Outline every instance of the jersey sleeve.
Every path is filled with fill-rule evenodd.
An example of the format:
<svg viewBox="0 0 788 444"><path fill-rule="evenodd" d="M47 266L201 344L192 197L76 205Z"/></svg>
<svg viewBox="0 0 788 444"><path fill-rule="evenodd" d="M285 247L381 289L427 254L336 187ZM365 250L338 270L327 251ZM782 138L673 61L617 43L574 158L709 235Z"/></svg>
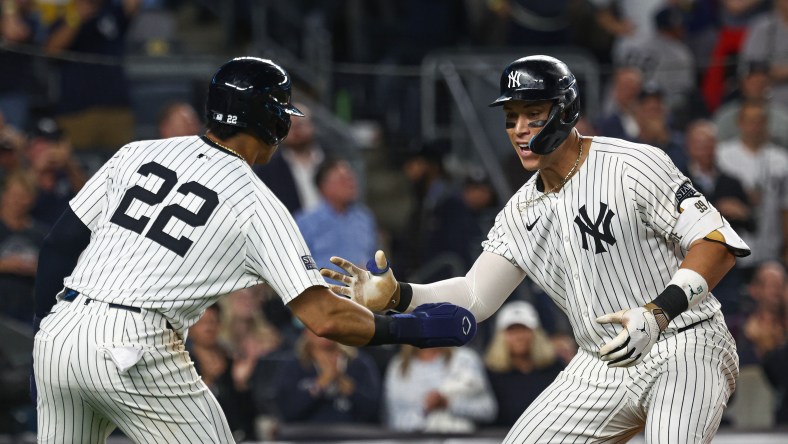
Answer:
<svg viewBox="0 0 788 444"><path fill-rule="evenodd" d="M652 147L642 153L638 162L634 162L629 165L627 177L637 211L640 213L642 222L669 241L680 245L681 249L686 252L694 241L701 239L705 239L723 243L737 256L749 255L749 249L731 228L729 224L701 193L695 190L690 180L680 172L664 152Z"/></svg>
<svg viewBox="0 0 788 444"><path fill-rule="evenodd" d="M515 259L509 244L508 230L505 222L506 218L504 213L510 208L511 202L500 211L496 217L494 225L489 232L486 240L482 242L483 251L490 252L501 256L517 267L520 267Z"/></svg>
<svg viewBox="0 0 788 444"><path fill-rule="evenodd" d="M252 219L246 227L246 263L249 271L259 276L268 283L286 304L308 288L314 286L327 286L293 218L284 206L271 195L266 198L255 210Z"/></svg>
<svg viewBox="0 0 788 444"><path fill-rule="evenodd" d="M91 177L77 194L69 203L70 207L77 216L87 227L93 231L101 216L107 207L109 199L108 192L111 187L114 171L125 151L123 147L112 157L95 173Z"/></svg>

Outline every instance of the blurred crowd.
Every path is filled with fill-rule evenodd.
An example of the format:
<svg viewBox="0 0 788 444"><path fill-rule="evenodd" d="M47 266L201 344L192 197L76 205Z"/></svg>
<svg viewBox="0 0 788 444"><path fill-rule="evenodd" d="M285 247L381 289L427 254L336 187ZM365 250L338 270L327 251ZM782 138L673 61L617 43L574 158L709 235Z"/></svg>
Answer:
<svg viewBox="0 0 788 444"><path fill-rule="evenodd" d="M737 342L743 372L722 426L746 428L788 424L788 57L788 0L508 0L318 1L298 0L291 3L306 16L317 16L333 30L335 61L416 65L431 51L461 46L527 48L576 47L591 52L604 69L601 114L584 116L578 127L584 135L616 137L660 147L722 213L753 250L714 290ZM287 424L371 424L402 432L466 433L488 427L508 428L574 355L576 349L566 317L527 279L498 313L482 325L471 346L460 349L350 348L319 338L301 326L266 285L235 292L210 309L189 332L187 346L198 371L219 400L239 440L271 438ZM137 134L130 96L131 87L120 61L129 49L127 35L138 14L153 11L175 14L187 4L210 14L215 2L162 0L1 0L0 96L0 322L30 327L38 250L50 226L102 161ZM291 211L319 267L335 267L327 259L336 254L363 266L379 247L387 251L398 279L421 283L466 273L501 205L488 177L469 160L459 169L448 140L421 140L418 136L418 83L386 76L346 84L338 75L336 89L350 94L352 116L381 122L389 169L398 171L408 205L396 230L363 197L379 178L359 170L357 159L344 158L318 130L307 104L296 104L308 117L294 120L290 134L269 164L254 169ZM20 423L18 412L30 407L25 394L15 389L27 376L0 354L0 430L23 431L32 422ZM202 134L202 105L196 101L175 101L147 112L156 114L159 137ZM502 158L502 168L516 188L528 178L517 160ZM237 32L243 34L249 1L235 1Z"/></svg>

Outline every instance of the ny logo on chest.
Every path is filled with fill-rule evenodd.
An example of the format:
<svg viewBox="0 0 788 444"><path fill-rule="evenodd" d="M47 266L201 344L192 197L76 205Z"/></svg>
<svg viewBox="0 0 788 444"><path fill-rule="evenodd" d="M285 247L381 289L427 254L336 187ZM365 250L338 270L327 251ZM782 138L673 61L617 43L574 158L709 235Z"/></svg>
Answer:
<svg viewBox="0 0 788 444"><path fill-rule="evenodd" d="M589 251L588 241L587 236L593 237L595 244L595 254L600 254L607 251L603 243L604 242L610 245L615 244L616 240L613 236L610 229L611 220L616 213L609 209L606 203L600 202L600 212L592 223L584 204L579 210L579 215L575 217L574 221L578 226L581 232L582 242L582 248Z"/></svg>

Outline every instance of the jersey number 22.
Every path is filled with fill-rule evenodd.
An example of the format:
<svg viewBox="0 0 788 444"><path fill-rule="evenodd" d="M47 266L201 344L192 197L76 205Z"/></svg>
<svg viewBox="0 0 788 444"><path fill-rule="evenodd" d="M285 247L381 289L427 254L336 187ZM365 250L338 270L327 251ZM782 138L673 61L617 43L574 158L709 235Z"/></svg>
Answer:
<svg viewBox="0 0 788 444"><path fill-rule="evenodd" d="M193 180L179 185L177 192L184 195L193 194L203 199L204 203L196 213L176 204L168 205L162 209L159 215L153 222L145 236L157 243L181 256L185 256L193 241L184 236L177 238L165 233L164 229L170 218L176 218L193 227L203 226L218 205L219 201L217 193ZM178 180L176 172L169 169L155 162L149 162L141 166L137 172L146 177L152 174L158 177L163 181L158 191L154 193L138 185L129 188L124 195L119 205L109 221L141 235L151 219L142 215L138 220L125 213L135 199L152 206L162 203L166 197L174 188Z"/></svg>

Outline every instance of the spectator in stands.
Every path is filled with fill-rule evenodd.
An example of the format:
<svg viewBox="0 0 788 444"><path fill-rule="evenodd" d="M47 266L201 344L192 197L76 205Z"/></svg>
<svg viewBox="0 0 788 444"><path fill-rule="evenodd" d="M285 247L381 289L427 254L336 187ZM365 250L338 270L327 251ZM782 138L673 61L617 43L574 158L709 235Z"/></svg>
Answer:
<svg viewBox="0 0 788 444"><path fill-rule="evenodd" d="M635 119L634 114L638 104L638 99L642 88L643 78L641 70L633 66L619 66L614 70L611 86L605 104L602 117L598 121L594 122L594 126L601 136L620 138L627 140L635 140L638 134L638 126Z"/></svg>
<svg viewBox="0 0 788 444"><path fill-rule="evenodd" d="M15 52L15 45L36 45L40 24L32 9L33 0L3 0L0 10L0 41L11 48L0 48L0 81L0 112L4 115L7 122L19 129L27 129L31 99L36 90L35 78L33 64L33 57L26 52Z"/></svg>
<svg viewBox="0 0 788 444"><path fill-rule="evenodd" d="M787 283L785 267L777 261L769 261L759 265L750 284L747 288L748 294L742 303L743 309L742 314L726 317L736 341L740 364L740 372L737 382L737 390L730 406L731 420L737 428L770 428L774 423L775 406L782 395L774 388L780 388L785 380L783 375L769 373L775 367L780 368L779 359L775 360L775 352L785 343L786 331L783 316L785 308L784 297Z"/></svg>
<svg viewBox="0 0 788 444"><path fill-rule="evenodd" d="M524 301L512 301L503 306L496 315L495 326L496 333L488 347L484 359L492 389L497 401L498 413L493 425L510 428L536 397L553 381L564 366L557 356L552 344L540 326L539 316L531 304Z"/></svg>
<svg viewBox="0 0 788 444"><path fill-rule="evenodd" d="M774 0L774 13L764 14L752 21L742 51L742 58L745 62L754 61L770 63L770 75L775 100L784 107L788 108L788 0Z"/></svg>
<svg viewBox="0 0 788 444"><path fill-rule="evenodd" d="M42 118L36 124L27 151L27 155L31 169L35 176L37 187L37 198L31 213L36 219L49 225L53 225L67 207L69 202L86 182L87 176L72 152L71 144L54 120L50 118Z"/></svg>
<svg viewBox="0 0 788 444"><path fill-rule="evenodd" d="M754 209L754 213L757 226L754 233L741 232L741 236L752 249L752 256L740 259L741 266L750 267L764 260L785 260L788 256L788 248L782 242L788 238L788 224L784 223L788 207L788 154L785 147L778 146L769 141L767 132L768 118L767 109L764 103L759 101L747 101L742 104L737 119L740 134L739 138L720 143L717 153L717 162L721 171L738 179L742 184Z"/></svg>
<svg viewBox="0 0 788 444"><path fill-rule="evenodd" d="M460 191L454 186L444 168L444 158L451 148L446 140L436 140L424 144L418 152L412 154L404 163L403 169L412 186L413 203L406 232L400 234L396 240L399 250L395 255L401 258L393 262L405 265L405 275L414 278L431 280L452 277L471 265L471 252L475 246L471 246L468 240L478 238L478 227L471 212L463 200Z"/></svg>
<svg viewBox="0 0 788 444"><path fill-rule="evenodd" d="M7 175L0 198L0 287L2 291L0 312L26 323L32 323L33 305L33 290L39 251L48 230L47 226L35 220L30 213L36 194L35 182L31 176L20 170Z"/></svg>
<svg viewBox="0 0 788 444"><path fill-rule="evenodd" d="M302 119L293 119L288 136L274 155L269 163L264 166L255 167L257 174L263 181L285 205L293 215L300 210L308 210L314 208L320 200L319 192L314 180L317 169L324 159L325 154L317 138L309 107L301 103L294 103L306 116Z"/></svg>
<svg viewBox="0 0 788 444"><path fill-rule="evenodd" d="M241 440L254 438L254 431L252 421L254 414L251 407L251 402L239 391L234 382L233 375L234 362L226 345L219 340L219 336L221 329L221 308L217 303L206 309L201 319L189 329L188 339L186 343L186 348L192 358L197 372L216 398L226 415L230 427L235 437Z"/></svg>
<svg viewBox="0 0 788 444"><path fill-rule="evenodd" d="M389 365L384 382L384 422L389 429L400 431L415 431L453 433L472 432L478 425L494 420L496 413L495 400L486 377L482 361L476 352L468 348L441 348L419 349L405 345Z"/></svg>
<svg viewBox="0 0 788 444"><path fill-rule="evenodd" d="M642 71L645 82L657 85L665 93L664 101L672 113L689 111L693 103L689 100L695 96L696 84L695 62L692 53L684 41L684 13L679 6L667 6L659 10L654 17L656 32L652 38L626 41L617 47L614 62L620 66L636 66Z"/></svg>
<svg viewBox="0 0 788 444"><path fill-rule="evenodd" d="M716 126L708 120L697 120L688 125L685 137L685 146L688 157L688 162L686 174L696 189L706 196L709 202L716 207L738 233L754 231L755 227L753 212L747 195L740 181L734 177L720 171L717 165L716 154ZM736 314L739 310L741 291L744 281L741 271L736 265L715 288L714 295L721 302L723 313L727 315Z"/></svg>
<svg viewBox="0 0 788 444"><path fill-rule="evenodd" d="M720 212L728 220L738 233L745 231L753 231L754 225L752 210L748 197L740 181L736 178L721 171L717 165L717 126L708 120L697 120L688 125L685 135L685 145L688 156L688 165L686 174L693 184Z"/></svg>
<svg viewBox="0 0 788 444"><path fill-rule="evenodd" d="M701 81L701 89L708 112L714 113L724 99L735 87L736 67L748 28L753 19L763 12L767 2L762 0L720 0L718 11L718 20L719 26L714 30L713 43L703 51L710 54L706 70Z"/></svg>
<svg viewBox="0 0 788 444"><path fill-rule="evenodd" d="M658 147L664 150L676 166L682 171L686 171L687 165L687 158L683 146L682 135L670 127L669 111L664 100L664 92L655 84L645 84L641 91L634 115L638 128L638 134L635 141Z"/></svg>
<svg viewBox="0 0 788 444"><path fill-rule="evenodd" d="M221 300L223 317L221 322L222 328L220 336L223 341L228 347L234 362L232 374L235 387L240 391L245 391L249 389L249 380L259 359L278 349L282 344L282 338L278 330L263 317L262 302L263 294L265 290L262 284L233 292Z"/></svg>
<svg viewBox="0 0 788 444"><path fill-rule="evenodd" d="M280 365L276 383L276 399L283 422L296 423L350 423L373 422L377 420L380 401L381 387L379 375L374 363L364 352L352 347L345 346L316 335L305 327L296 346L296 353Z"/></svg>
<svg viewBox="0 0 788 444"><path fill-rule="evenodd" d="M773 142L781 146L788 146L788 107L787 107L772 99L772 83L770 79L770 66L768 62L751 61L740 65L740 80L738 92L738 96L722 105L714 115L714 119L719 129L719 140L727 140L739 137L739 131L736 122L739 110L744 101L762 101L767 104L769 118L768 125L768 133Z"/></svg>
<svg viewBox="0 0 788 444"><path fill-rule="evenodd" d="M378 245L375 219L370 210L358 201L358 188L355 173L347 161L338 159L328 159L318 167L315 177L315 181L321 196L321 201L314 209L297 213L295 219L311 253L319 268L331 268L342 271L328 260L334 256L343 257L358 265L364 265L369 258L373 258Z"/></svg>
<svg viewBox="0 0 788 444"><path fill-rule="evenodd" d="M59 63L60 83L58 105L58 120L76 149L97 149L114 150L132 140L134 124L129 95L130 86L122 64L125 51L125 36L131 21L137 12L142 0L125 0L118 2L107 0L73 0L72 7L68 8L65 16L51 27L45 46L46 53L53 55L60 55L67 52L88 57L100 56L100 63L92 62L63 61Z"/></svg>
<svg viewBox="0 0 788 444"><path fill-rule="evenodd" d="M202 124L193 106L185 102L171 102L164 107L161 111L158 120L158 133L161 138L165 138L186 136L199 135L202 131Z"/></svg>

